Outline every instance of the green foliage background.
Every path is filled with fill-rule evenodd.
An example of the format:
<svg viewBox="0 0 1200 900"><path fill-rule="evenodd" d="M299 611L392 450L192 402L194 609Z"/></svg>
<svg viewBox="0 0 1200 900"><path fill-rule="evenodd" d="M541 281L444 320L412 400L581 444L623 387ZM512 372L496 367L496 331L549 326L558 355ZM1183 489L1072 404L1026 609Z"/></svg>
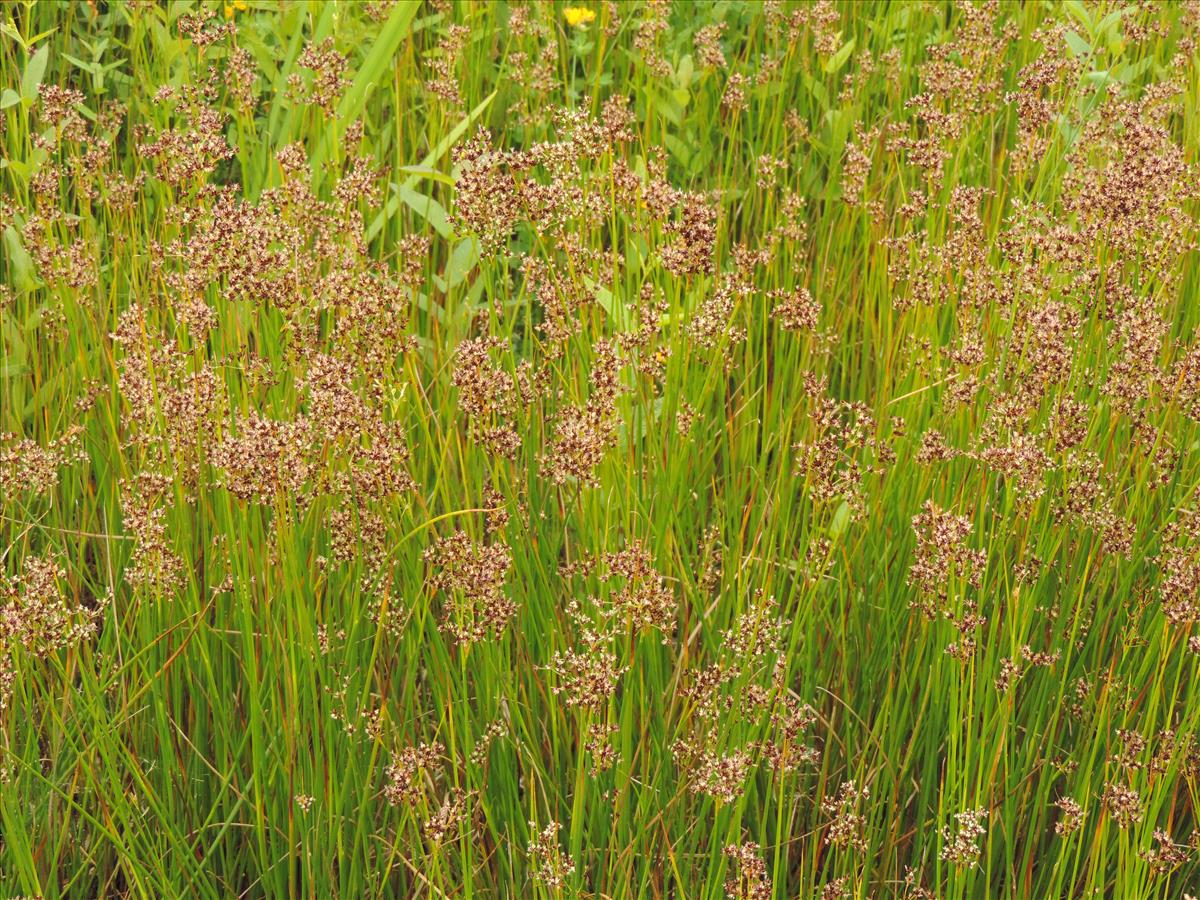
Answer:
<svg viewBox="0 0 1200 900"><path fill-rule="evenodd" d="M755 841L775 897L1178 897L1200 888L1195 849L1197 660L1188 646L1194 615L1165 617L1166 554L1193 568L1198 441L1187 361L1199 315L1194 191L1200 85L1196 4L1004 3L980 10L941 2L805 5L732 2L583 4L596 18L572 27L559 3L526 8L541 30L513 33L508 3L240 2L211 8L234 32L201 49L178 28L195 3L43 2L6 4L0 53L3 172L0 433L48 449L77 426L80 458L63 460L48 491L23 483L12 455L0 503L5 622L21 607L19 578L31 559L58 558L62 596L78 618L98 609L95 633L40 654L0 628L11 688L1 716L0 891L6 896L564 896L627 898L751 896L724 848ZM340 208L331 232L391 273L415 272L400 320L414 344L354 381L354 391L405 431L414 490L364 501L335 490L244 500L229 490L210 454L254 413L279 422L315 414L304 384L315 352L335 354L345 306L295 294L291 313L215 278L205 294L213 326L198 337L185 322L170 275L195 264L160 250L200 229L222 186L252 205L286 182L276 153L298 141L308 154L307 185L325 202L360 157L372 157L379 192ZM671 222L610 202L603 219L552 236L522 220L493 254L458 219L454 150L486 127L495 148L515 151L564 136L552 112L565 106L597 118L611 96L628 97L632 139L577 164L582 184L614 183L618 159L647 183L661 151L667 183L703 194L718 212L712 274L673 275L660 262ZM607 704L569 705L554 654L589 648L570 600L593 612L616 588L599 576L565 577L560 566L637 542L646 546L675 603L671 629L607 621L603 641L624 671ZM438 625L451 599L432 587L426 548L458 528L482 543L493 495L511 518L500 534L513 556L503 589L518 611L499 635L462 647ZM543 467L564 408L586 402L599 341L634 329L643 288L666 304L649 343L623 355L615 437L588 484L550 480ZM487 451L467 421L453 377L460 343L483 334L498 338L500 370L530 364L549 387L514 413L522 448L509 460ZM1135 177L1142 159L1124 124L1096 138L1107 94L1136 100L1170 82L1159 139L1187 168L1182 181L1138 181L1134 232L1079 207L1079 186ZM726 667L710 750L727 755L767 743L815 749L814 760L782 772L755 755L733 800L705 793L673 748L704 725L689 682L714 662ZM137 145L182 119L158 88L208 83L233 155L174 185ZM919 549L912 521L928 501L972 523L963 544L985 560L978 588L952 572L930 619L908 574ZM112 338L132 304L142 307L145 346L167 347L173 368L149 367L157 416L135 425L120 376L133 350ZM545 259L590 302L556 353L538 327L547 314L520 267L525 255ZM129 516L144 503L161 510L164 540L183 565L177 585L126 578L138 544ZM74 142L44 123L40 88L74 86L89 129L112 100L127 108L105 141ZM346 58L345 85L322 108L287 87L305 47L327 40ZM690 326L736 263L736 247L770 250L706 344ZM437 742L442 750L408 802L387 802L388 766L404 749ZM203 370L215 373L217 399L179 433L162 398ZM862 846L830 844L831 801L848 780L870 791L855 807ZM571 873L559 887L537 879L529 842L552 821ZM962 89L931 104L962 119L942 128L912 98L929 91L934 58L955 69ZM988 812L976 865L946 859L959 812ZM1036 309L1061 312L1067 367L1045 376ZM77 251L92 280L78 286L38 263L27 226L42 214L47 266ZM771 306L805 288L820 307L816 329L785 330ZM725 633L780 626L781 644L763 659L737 659ZM864 406L868 433L813 416L817 395ZM1087 468L1058 441L1064 399L1079 404ZM1142 817L1122 828L1103 799L1114 783L1137 790ZM223 77L235 46L249 52L254 72L246 106ZM811 705L814 722L802 737L781 735L772 714L790 702ZM1029 439L1046 457L1034 475L989 453ZM431 841L425 824L455 796L465 811L446 841ZM973 240L977 256L926 256L932 297L917 290L920 252ZM588 727L610 725L614 765L594 773ZM718 22L725 67L700 61L695 33ZM983 618L965 662L945 652L972 609ZM1028 209L1044 234L1064 230L1060 257L1012 223ZM805 446L833 440L834 481L805 465ZM1164 872L1151 866L1157 828L1184 851ZM452 104L424 87L442 60L461 97ZM1061 797L1084 807L1083 828L1058 836ZM918 449L931 428L956 452L922 463ZM319 461L333 472L364 449L329 443ZM941 162L922 168L900 139L930 142ZM1045 102L1045 121L1024 132L1021 96ZM1063 62L1040 87L1023 80L1037 59ZM639 47L640 23L660 13L667 27ZM1006 691L996 684L1008 659L1021 673ZM451 56L443 43L452 24L467 30ZM320 255L291 264L331 277ZM1153 338L1133 349L1143 311ZM132 203L120 191L144 172ZM166 479L149 494L140 472ZM1129 532L1124 551L1105 526Z"/></svg>

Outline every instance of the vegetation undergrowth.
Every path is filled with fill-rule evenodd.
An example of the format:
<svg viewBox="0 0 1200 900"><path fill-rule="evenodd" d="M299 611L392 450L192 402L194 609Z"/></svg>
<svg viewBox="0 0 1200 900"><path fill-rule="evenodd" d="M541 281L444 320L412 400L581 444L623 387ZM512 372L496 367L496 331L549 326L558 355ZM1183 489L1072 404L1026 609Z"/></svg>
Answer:
<svg viewBox="0 0 1200 900"><path fill-rule="evenodd" d="M45 897L979 898L1176 898L1199 892L1200 423L1200 4L1083 2L386 2L18 2L0 11L0 894Z"/></svg>

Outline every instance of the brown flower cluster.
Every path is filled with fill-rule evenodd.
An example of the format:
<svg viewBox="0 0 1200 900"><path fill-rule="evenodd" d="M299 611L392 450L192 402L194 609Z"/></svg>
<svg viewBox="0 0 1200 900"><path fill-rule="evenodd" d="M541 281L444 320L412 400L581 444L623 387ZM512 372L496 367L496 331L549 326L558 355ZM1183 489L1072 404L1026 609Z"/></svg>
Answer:
<svg viewBox="0 0 1200 900"><path fill-rule="evenodd" d="M986 833L985 823L988 817L987 809L977 809L962 812L955 815L957 830L946 826L941 830L942 847L939 857L961 868L978 866L983 850L979 842Z"/></svg>
<svg viewBox="0 0 1200 900"><path fill-rule="evenodd" d="M947 600L949 583L952 578L961 579L967 586L979 589L986 560L984 551L970 549L966 543L974 528L968 517L952 514L930 500L925 503L922 512L913 517L912 526L916 535L917 545L908 575L908 583L916 588L919 594L918 604L923 610L932 611Z"/></svg>
<svg viewBox="0 0 1200 900"><path fill-rule="evenodd" d="M730 844L724 848L724 855L732 861L733 872L727 880L725 886L726 896L732 900L769 900L772 896L772 884L758 844L752 841L746 841L740 844Z"/></svg>
<svg viewBox="0 0 1200 900"><path fill-rule="evenodd" d="M485 639L488 634L499 635L517 613L518 605L506 592L505 586L512 563L512 552L505 543L474 543L466 532L460 530L446 537L438 539L424 551L423 557L429 568L427 583L430 590L443 592L446 596L441 623L441 628L463 646Z"/></svg>

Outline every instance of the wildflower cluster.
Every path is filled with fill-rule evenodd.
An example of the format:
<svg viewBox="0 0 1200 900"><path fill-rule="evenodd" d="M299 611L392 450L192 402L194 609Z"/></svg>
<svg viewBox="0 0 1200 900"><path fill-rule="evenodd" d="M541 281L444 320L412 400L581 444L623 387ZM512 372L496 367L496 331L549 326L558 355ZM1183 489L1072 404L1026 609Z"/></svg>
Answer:
<svg viewBox="0 0 1200 900"><path fill-rule="evenodd" d="M78 5L25 3L6 13L0 115L0 873L19 895L395 896L782 897L1184 896L1200 882L1200 681L1200 106L1200 10L1195 2L691 3L669 0L474 3L404 0L333 4L112 0Z"/></svg>

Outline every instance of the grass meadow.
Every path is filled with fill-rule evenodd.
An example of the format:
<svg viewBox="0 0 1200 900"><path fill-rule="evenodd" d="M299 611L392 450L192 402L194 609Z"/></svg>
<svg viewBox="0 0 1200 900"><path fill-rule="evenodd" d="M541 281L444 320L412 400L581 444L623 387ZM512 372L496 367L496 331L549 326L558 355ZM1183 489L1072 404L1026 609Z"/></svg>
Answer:
<svg viewBox="0 0 1200 900"><path fill-rule="evenodd" d="M1185 898L1200 891L1200 628L1200 4L1194 2L635 2L19 0L0 11L0 897L575 898L625 900Z"/></svg>

